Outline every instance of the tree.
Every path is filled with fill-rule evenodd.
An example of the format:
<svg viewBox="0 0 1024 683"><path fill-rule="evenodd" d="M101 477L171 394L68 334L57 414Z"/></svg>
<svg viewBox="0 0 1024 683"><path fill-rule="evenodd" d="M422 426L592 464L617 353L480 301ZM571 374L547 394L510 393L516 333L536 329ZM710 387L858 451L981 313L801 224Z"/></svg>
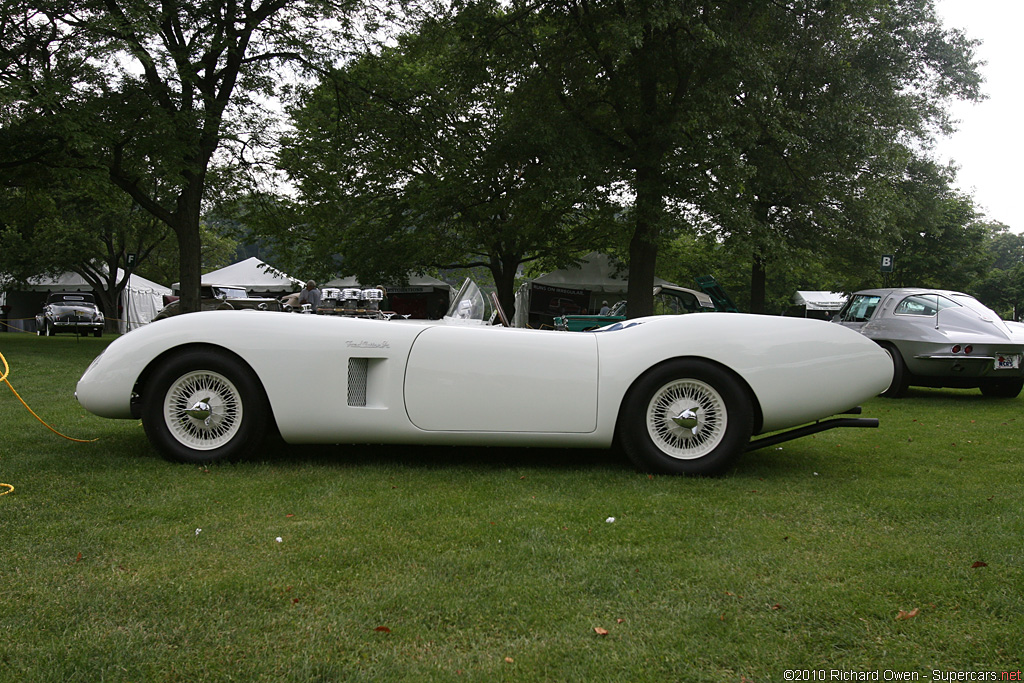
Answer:
<svg viewBox="0 0 1024 683"><path fill-rule="evenodd" d="M254 150L263 142L270 119L259 99L274 95L278 67L287 62L329 60L337 51L347 14L355 4L344 0L164 0L157 4L142 0L11 0L0 11L0 31L13 40L0 56L0 74L16 111L0 121L6 130L15 126L43 132L41 151L8 158L9 165L38 161L44 155L86 172L98 169L140 207L173 230L178 242L183 310L198 310L201 253L200 217L212 186L217 184L216 168L228 161L225 150ZM167 184L154 194L155 176Z"/></svg>
<svg viewBox="0 0 1024 683"><path fill-rule="evenodd" d="M557 128L547 115L556 107L549 94L523 88L522 65L527 55L505 53L480 39L507 19L499 8L486 3L422 22L414 32L399 37L394 46L363 55L326 77L293 112L294 134L287 136L280 162L302 190L304 231L287 230L288 241L295 246L294 234L306 235L297 247L320 255L342 253L339 269L368 281L403 277L416 268L486 268L491 272L503 307L511 313L514 305L515 277L520 265L541 258L567 260L605 242L611 211L589 176L593 171L570 130Z"/></svg>
<svg viewBox="0 0 1024 683"><path fill-rule="evenodd" d="M119 315L118 304L131 276L168 237L169 230L108 184L92 185L58 175L49 177L37 176L21 184L0 189L0 271L13 281L22 282L39 275L58 276L69 271L79 274L96 293L110 330L115 332ZM135 256L130 264L128 254Z"/></svg>
<svg viewBox="0 0 1024 683"><path fill-rule="evenodd" d="M994 259L986 249L991 237L990 227L981 220L971 198L953 189L951 172L931 164L918 164L911 169L900 190L902 213L896 216L898 231L896 239L888 245L896 264L892 281L895 286L933 287L957 290L969 290L972 284L979 281L988 273Z"/></svg>
<svg viewBox="0 0 1024 683"><path fill-rule="evenodd" d="M908 142L927 138L929 126L947 127L942 104L952 97L975 97L979 78L971 61L971 46L960 33L941 30L930 3L917 0L857 0L838 5L812 0L760 3L742 1L703 2L604 3L578 0L542 4L532 33L520 33L536 44L536 71L558 95L568 114L591 136L634 199L630 249L631 301L647 301L659 243L671 234L667 214L689 215L691 224L708 224L725 239L745 241L753 257L752 308L763 308L764 271L768 258L784 253L800 254L865 230L848 219L855 203L870 204L876 213L894 174L898 178ZM648 305L631 307L631 315L648 313ZM521 2L516 9L530 17L530 5ZM559 40L543 40L557 32Z"/></svg>
<svg viewBox="0 0 1024 683"><path fill-rule="evenodd" d="M982 278L968 286L968 290L977 295L984 303L997 311L1005 319L1020 320L1024 310L1024 235L1012 233L1006 225L999 223L991 223L986 226L991 236L984 248L992 260L992 269Z"/></svg>
<svg viewBox="0 0 1024 683"><path fill-rule="evenodd" d="M542 3L535 12L529 2L513 2L514 12L523 19L513 28L514 38L529 43L533 52L529 77L549 90L561 105L564 118L577 128L608 173L603 181L621 189L631 201L628 243L630 317L653 313L652 289L658 248L667 234L666 213L670 202L691 204L710 191L715 179L708 173L728 151L722 148L717 122L728 109L728 94L737 90L735 27L760 11L754 4L739 2L697 3L662 0L646 3L600 3L587 0Z"/></svg>
<svg viewBox="0 0 1024 683"><path fill-rule="evenodd" d="M932 128L949 129L943 103L953 97L977 99L980 79L972 59L973 44L956 31L945 31L938 23L930 3L861 1L845 3L842 12L821 2L789 2L776 11L766 13L755 29L764 36L749 43L755 48L746 55L744 90L736 99L736 114L747 123L736 130L734 144L741 152L741 174L734 190L713 198L709 210L720 218L727 240L745 242L751 253L751 311L763 312L767 264L772 261L787 269L795 262L786 254L816 250L823 253L856 241L870 248L893 229L892 187L916 161L910 146L929 140Z"/></svg>

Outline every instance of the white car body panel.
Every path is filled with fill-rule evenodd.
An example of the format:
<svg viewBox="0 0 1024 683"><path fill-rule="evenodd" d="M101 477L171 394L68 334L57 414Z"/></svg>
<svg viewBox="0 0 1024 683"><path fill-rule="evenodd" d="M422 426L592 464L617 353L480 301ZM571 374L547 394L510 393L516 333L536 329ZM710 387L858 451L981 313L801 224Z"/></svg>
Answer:
<svg viewBox="0 0 1024 683"><path fill-rule="evenodd" d="M595 335L545 334L542 345L534 343L535 331L514 328L464 327L453 325L431 327L417 337L408 361L405 384L405 401L410 420L415 426L428 431L465 431L591 433L596 430L598 381L597 344Z"/></svg>
<svg viewBox="0 0 1024 683"><path fill-rule="evenodd" d="M888 387L893 368L885 352L861 334L823 321L726 313L654 317L630 321L623 329L581 333L514 329L439 321L385 321L326 316L301 316L272 312L212 311L179 316L140 328L114 341L79 380L76 393L81 405L94 414L114 418L130 418L132 389L142 375L164 353L186 345L204 344L229 350L250 365L264 386L281 436L290 443L410 443L608 447L612 442L623 397L639 376L662 361L675 358L704 358L729 368L749 386L762 415L761 433L807 423L848 409ZM364 371L355 405L349 392L350 362Z"/></svg>
<svg viewBox="0 0 1024 683"><path fill-rule="evenodd" d="M710 313L684 316L661 316L643 319L644 324L619 331L592 333L600 337L602 396L608 397L599 420L614 422L615 414L608 409L616 396L622 396L636 378L656 362L677 357L703 358L714 361L734 371L749 385L763 414L762 433L810 422L848 409L885 389L891 379L892 367L888 357L874 344L864 345L852 334L831 335L836 326L819 320L729 313Z"/></svg>

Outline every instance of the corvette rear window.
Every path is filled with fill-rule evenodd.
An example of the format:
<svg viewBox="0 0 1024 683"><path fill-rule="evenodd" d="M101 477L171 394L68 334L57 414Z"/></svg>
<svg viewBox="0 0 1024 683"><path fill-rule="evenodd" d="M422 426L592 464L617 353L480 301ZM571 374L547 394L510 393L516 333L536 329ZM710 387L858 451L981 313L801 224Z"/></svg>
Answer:
<svg viewBox="0 0 1024 683"><path fill-rule="evenodd" d="M936 294L928 294L926 295L915 295L909 296L902 300L897 306L894 311L894 315L934 316L940 310L960 305L947 298Z"/></svg>

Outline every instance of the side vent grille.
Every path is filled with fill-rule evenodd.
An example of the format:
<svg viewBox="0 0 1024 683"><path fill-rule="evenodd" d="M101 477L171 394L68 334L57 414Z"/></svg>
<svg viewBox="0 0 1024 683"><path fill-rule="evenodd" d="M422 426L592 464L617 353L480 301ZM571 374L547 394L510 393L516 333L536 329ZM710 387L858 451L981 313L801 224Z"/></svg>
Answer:
<svg viewBox="0 0 1024 683"><path fill-rule="evenodd" d="M367 399L367 375L369 358L350 358L348 362L348 373L347 402L348 406L359 407L365 407Z"/></svg>

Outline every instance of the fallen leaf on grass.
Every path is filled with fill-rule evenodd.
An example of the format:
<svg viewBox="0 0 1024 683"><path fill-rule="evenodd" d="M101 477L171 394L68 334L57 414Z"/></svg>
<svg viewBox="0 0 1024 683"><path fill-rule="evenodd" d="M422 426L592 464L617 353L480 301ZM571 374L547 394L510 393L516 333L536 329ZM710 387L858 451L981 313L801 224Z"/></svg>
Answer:
<svg viewBox="0 0 1024 683"><path fill-rule="evenodd" d="M776 611L785 609L782 605L777 603L773 605L772 604L771 610Z"/></svg>
<svg viewBox="0 0 1024 683"><path fill-rule="evenodd" d="M510 657L505 657L504 660L506 663L510 664L514 663L514 659Z"/></svg>
<svg viewBox="0 0 1024 683"><path fill-rule="evenodd" d="M81 561L83 556L81 552L78 552L78 553L74 561L76 563Z"/></svg>
<svg viewBox="0 0 1024 683"><path fill-rule="evenodd" d="M390 633L391 633L391 631L388 627L384 626L379 626L374 629L375 632Z"/></svg>
<svg viewBox="0 0 1024 683"><path fill-rule="evenodd" d="M918 616L919 612L920 612L919 608L915 608L908 612L901 610L897 613L896 620L908 620Z"/></svg>
<svg viewBox="0 0 1024 683"><path fill-rule="evenodd" d="M594 627L594 630L596 634L601 636L605 636L609 634L609 631L601 627Z"/></svg>
<svg viewBox="0 0 1024 683"><path fill-rule="evenodd" d="M975 561L971 566L972 569L975 568L985 567L988 566L986 562L980 561Z"/></svg>

